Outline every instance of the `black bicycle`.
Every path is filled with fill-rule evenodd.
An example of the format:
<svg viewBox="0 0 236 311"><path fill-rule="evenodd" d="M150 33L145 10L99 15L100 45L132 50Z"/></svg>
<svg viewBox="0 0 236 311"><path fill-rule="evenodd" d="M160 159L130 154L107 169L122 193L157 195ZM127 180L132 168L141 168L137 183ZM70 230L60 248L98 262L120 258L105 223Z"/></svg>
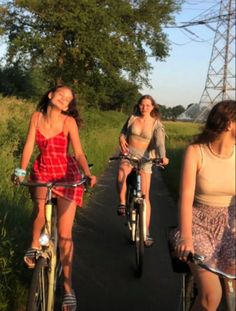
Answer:
<svg viewBox="0 0 236 311"><path fill-rule="evenodd" d="M110 161L117 160L126 159L130 161L133 167L132 171L128 176L126 181L127 185L126 200L126 216L129 230L130 240L134 244L135 248L136 273L138 277L141 277L143 272L144 258L144 247L146 239L146 208L145 197L142 192L141 185L141 171L143 164L150 162L154 165L158 166L163 168L158 159L152 159L144 157L140 158L136 158L132 156L122 155L110 158Z"/></svg>

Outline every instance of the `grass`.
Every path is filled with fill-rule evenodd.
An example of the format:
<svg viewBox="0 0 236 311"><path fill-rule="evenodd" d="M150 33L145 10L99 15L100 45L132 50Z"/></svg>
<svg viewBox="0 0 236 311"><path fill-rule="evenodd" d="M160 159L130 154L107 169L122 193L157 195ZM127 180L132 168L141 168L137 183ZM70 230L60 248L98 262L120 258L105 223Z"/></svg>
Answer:
<svg viewBox="0 0 236 311"><path fill-rule="evenodd" d="M177 202L178 198L180 174L183 155L187 145L192 141L193 136L199 133L199 124L195 123L181 122L174 122L168 121L164 123L167 134L166 143L167 156L170 161L168 166L163 173L164 179L168 187L173 198Z"/></svg>

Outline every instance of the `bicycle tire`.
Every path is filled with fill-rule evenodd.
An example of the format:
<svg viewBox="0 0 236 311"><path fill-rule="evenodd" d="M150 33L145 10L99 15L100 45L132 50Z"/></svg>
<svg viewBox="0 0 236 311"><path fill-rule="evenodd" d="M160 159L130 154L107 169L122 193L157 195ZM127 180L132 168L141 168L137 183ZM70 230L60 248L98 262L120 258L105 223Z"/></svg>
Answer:
<svg viewBox="0 0 236 311"><path fill-rule="evenodd" d="M50 262L49 264L50 268L48 274L48 284L49 282L48 290L48 294L47 311L51 311L54 310L54 307L56 303L56 291L62 270L60 259L58 244L58 242L57 223L55 221L55 206L54 206L52 218L51 237L53 244L51 245L52 249L51 248Z"/></svg>
<svg viewBox="0 0 236 311"><path fill-rule="evenodd" d="M195 285L193 276L190 272L185 274L184 279L185 284L184 285L182 288L182 311L190 311L195 301L197 294L196 286Z"/></svg>
<svg viewBox="0 0 236 311"><path fill-rule="evenodd" d="M47 259L42 257L40 257L37 262L33 274L29 291L27 304L26 311L47 311L48 289L48 266Z"/></svg>
<svg viewBox="0 0 236 311"><path fill-rule="evenodd" d="M143 231L144 226L143 211L143 207L141 203L137 203L135 204L136 212L136 226L135 245L136 265L136 275L139 277L141 277L143 273L144 255L144 229Z"/></svg>

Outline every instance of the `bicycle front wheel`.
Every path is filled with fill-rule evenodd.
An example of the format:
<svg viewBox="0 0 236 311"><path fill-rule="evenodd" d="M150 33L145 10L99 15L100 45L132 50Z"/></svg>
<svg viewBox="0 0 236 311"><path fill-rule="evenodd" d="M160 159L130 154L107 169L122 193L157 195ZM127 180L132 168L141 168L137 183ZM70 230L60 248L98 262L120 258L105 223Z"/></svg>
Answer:
<svg viewBox="0 0 236 311"><path fill-rule="evenodd" d="M193 305L197 295L197 292L193 277L193 276L190 272L183 275L182 294L182 306L181 310L184 311L190 311Z"/></svg>
<svg viewBox="0 0 236 311"><path fill-rule="evenodd" d="M136 225L135 244L136 266L136 270L138 278L139 277L141 277L143 272L144 254L144 225L143 208L142 204L138 203L135 207L137 212L136 217Z"/></svg>
<svg viewBox="0 0 236 311"><path fill-rule="evenodd" d="M33 273L31 284L28 297L28 301L26 311L47 311L48 289L48 267L47 260L46 258L40 257L37 262L36 266Z"/></svg>

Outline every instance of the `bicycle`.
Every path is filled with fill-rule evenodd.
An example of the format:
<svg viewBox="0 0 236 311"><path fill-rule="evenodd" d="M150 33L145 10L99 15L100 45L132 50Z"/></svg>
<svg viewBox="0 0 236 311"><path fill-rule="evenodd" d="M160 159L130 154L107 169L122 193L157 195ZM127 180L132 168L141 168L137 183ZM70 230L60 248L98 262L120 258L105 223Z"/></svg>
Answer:
<svg viewBox="0 0 236 311"><path fill-rule="evenodd" d="M185 311L190 311L192 307L197 296L197 288L192 274L189 266L187 262L191 262L206 270L216 274L222 279L228 280L229 284L229 294L227 293L228 296L233 296L230 298L226 296L227 304L233 306L227 311L236 311L235 307L236 299L231 282L236 279L236 274L232 275L226 273L216 268L211 267L204 262L205 258L203 255L189 253L186 261L182 261L176 256L175 249L175 235L179 227L174 226L170 226L167 231L167 235L168 247L172 266L172 270L176 273L180 273L182 276L182 280L181 297L178 310Z"/></svg>
<svg viewBox="0 0 236 311"><path fill-rule="evenodd" d="M206 270L212 272L216 274L220 277L228 280L227 281L227 282L231 282L236 279L236 275L234 275L228 274L216 268L211 267L204 262L205 258L205 256L197 254L193 254L190 252L187 258L187 261L193 263ZM186 288L191 295L192 297L191 301L186 301L186 303L189 307L189 309L185 309L188 311L192 309L191 308L197 296L197 292L193 277L192 279L191 277L191 282L186 283L187 287ZM235 311L235 294L232 290L231 294L232 293L231 297L229 298L228 305L229 311ZM190 297L186 296L187 300Z"/></svg>
<svg viewBox="0 0 236 311"><path fill-rule="evenodd" d="M181 311L190 311L194 303L198 293L194 279L188 266L187 262L191 262L208 271L212 272L216 274L220 277L226 279L228 283L231 290L228 294L229 296L227 300L229 311L235 311L235 293L231 284L231 287L229 283L236 279L236 275L227 274L220 270L216 268L211 267L204 262L205 258L203 255L193 254L190 252L185 263L176 258L172 258L172 262L173 266L175 272L182 273L183 278L182 279L181 302Z"/></svg>
<svg viewBox="0 0 236 311"><path fill-rule="evenodd" d="M76 187L82 185L86 187L87 177L83 177L79 182L47 182L43 183L37 182L21 182L20 185L28 187L47 187L47 196L45 206L45 223L41 233L39 241L42 249L36 251L36 258L35 256L36 264L33 273L27 301L26 311L54 311L55 298L57 283L60 277L62 270L59 258L57 223L57 217L56 198L53 198L52 193L52 189L55 187Z"/></svg>
<svg viewBox="0 0 236 311"><path fill-rule="evenodd" d="M132 243L135 247L135 251L136 275L141 278L143 272L144 258L144 247L146 240L146 208L145 197L141 189L141 169L143 164L150 162L154 165L158 166L163 168L158 159L152 159L144 157L139 159L132 156L124 155L118 155L120 156L110 158L109 161L117 160L126 159L130 161L133 167L131 172L128 176L126 181L127 185L126 198L126 202L125 213L129 230L130 239Z"/></svg>

